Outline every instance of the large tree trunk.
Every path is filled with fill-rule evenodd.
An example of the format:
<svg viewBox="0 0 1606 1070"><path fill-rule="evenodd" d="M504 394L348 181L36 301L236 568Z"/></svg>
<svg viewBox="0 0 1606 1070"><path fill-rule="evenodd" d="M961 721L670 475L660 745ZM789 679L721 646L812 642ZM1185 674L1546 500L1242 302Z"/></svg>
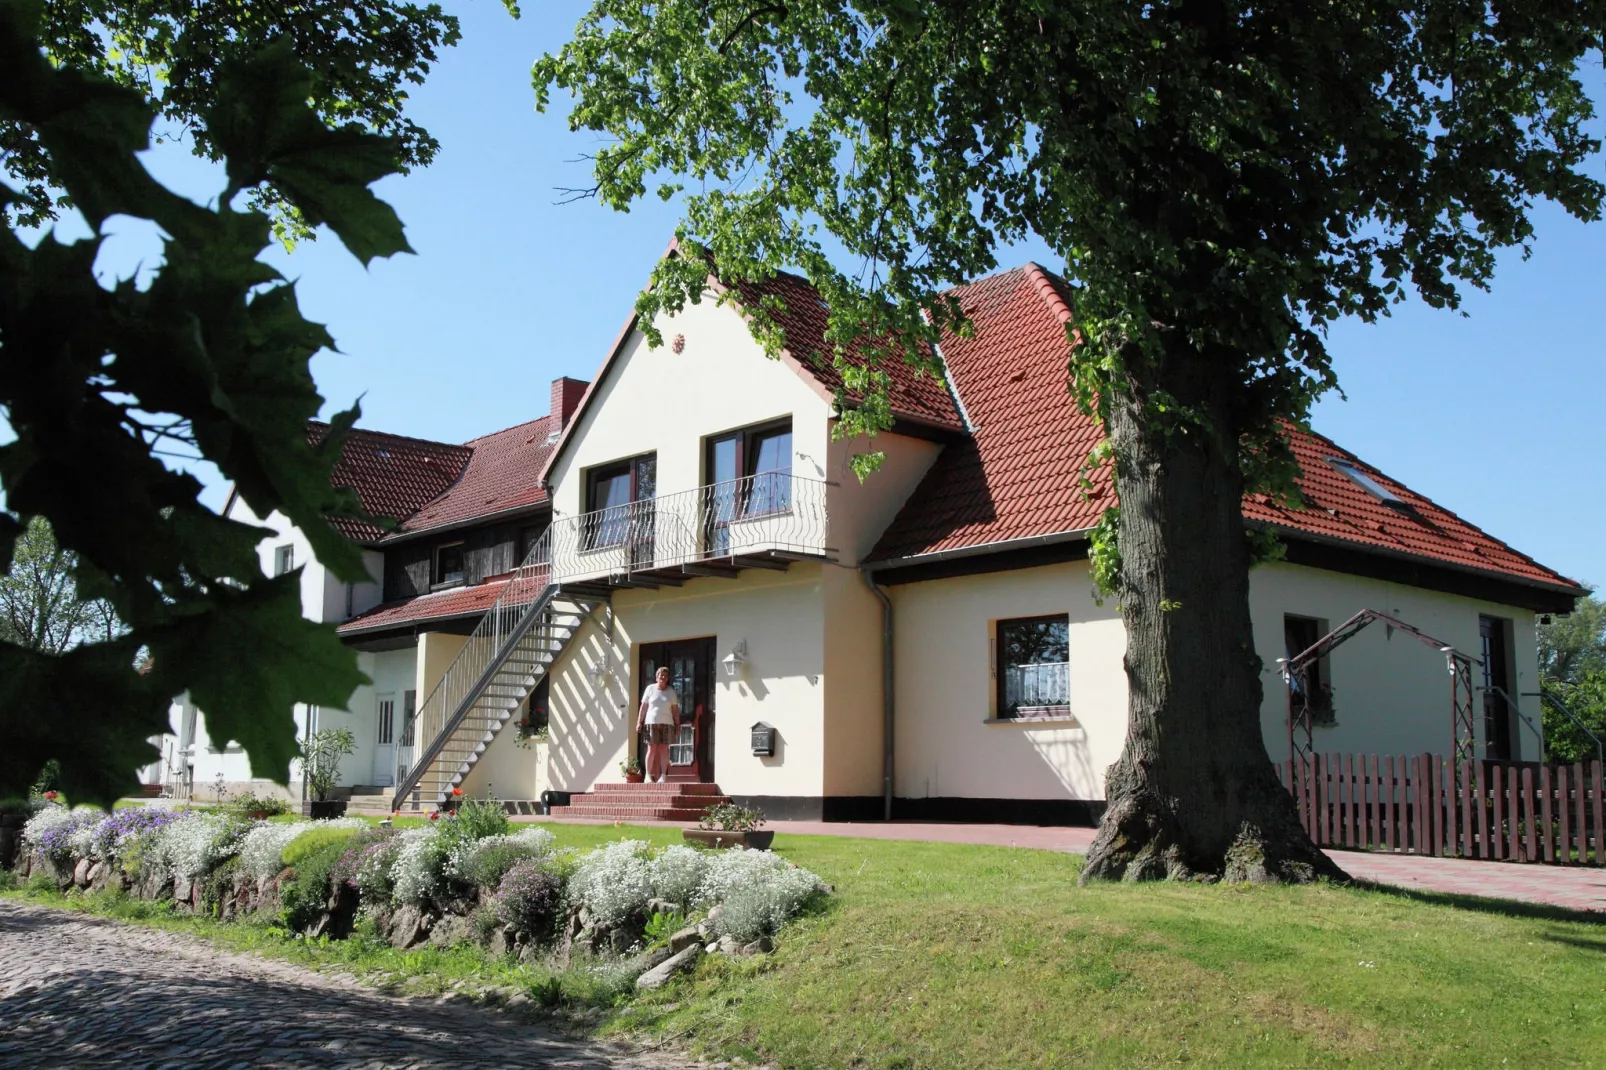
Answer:
<svg viewBox="0 0 1606 1070"><path fill-rule="evenodd" d="M1118 542L1122 564L1118 596L1127 634L1125 665L1129 687L1129 726L1123 754L1106 775L1107 810L1086 862L1082 879L1186 879L1212 876L1234 881L1302 881L1345 875L1305 835L1289 793L1281 786L1264 744L1260 720L1262 666L1254 648L1248 600L1249 551L1242 514L1243 479L1236 458L1234 423L1225 393L1232 376L1195 357L1169 360L1164 383L1129 382L1112 395L1109 429L1115 446L1120 510ZM1181 424L1167 432L1144 414L1144 398L1156 384L1213 421L1220 434Z"/></svg>

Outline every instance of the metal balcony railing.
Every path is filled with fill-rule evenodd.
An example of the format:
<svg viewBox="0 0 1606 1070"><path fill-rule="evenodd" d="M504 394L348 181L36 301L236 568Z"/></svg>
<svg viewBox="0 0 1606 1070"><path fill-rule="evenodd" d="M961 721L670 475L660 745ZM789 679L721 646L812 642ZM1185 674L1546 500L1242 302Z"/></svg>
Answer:
<svg viewBox="0 0 1606 1070"><path fill-rule="evenodd" d="M398 743L397 806L432 764L451 763L444 747L460 727L477 739L498 730L508 711L524 699L581 624L581 613L599 598L598 588L627 583L640 574L668 576L690 567L713 564L740 567L744 558L824 558L830 551L825 482L775 471L555 520L509 577L497 598L435 686L404 725ZM508 661L515 650L524 651L519 661Z"/></svg>

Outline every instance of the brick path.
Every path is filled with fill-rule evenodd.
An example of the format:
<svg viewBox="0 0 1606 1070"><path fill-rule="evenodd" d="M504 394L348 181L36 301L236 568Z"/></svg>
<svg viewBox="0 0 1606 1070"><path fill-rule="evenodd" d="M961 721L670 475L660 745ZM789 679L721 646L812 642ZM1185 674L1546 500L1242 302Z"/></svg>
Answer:
<svg viewBox="0 0 1606 1070"><path fill-rule="evenodd" d="M172 1067L190 1070L237 1068L447 1068L465 1070L520 1067L583 1070L672 1070L689 1064L614 1046L562 1037L521 1017L467 1003L440 1003L433 999L389 998L359 985L353 978L315 972L280 961L225 953L193 937L0 899L0 1068Z"/></svg>

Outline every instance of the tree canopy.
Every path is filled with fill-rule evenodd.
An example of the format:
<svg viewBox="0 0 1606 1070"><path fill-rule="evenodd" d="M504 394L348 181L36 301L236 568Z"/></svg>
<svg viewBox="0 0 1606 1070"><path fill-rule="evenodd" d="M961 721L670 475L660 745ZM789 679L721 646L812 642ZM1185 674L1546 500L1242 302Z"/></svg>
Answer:
<svg viewBox="0 0 1606 1070"><path fill-rule="evenodd" d="M42 517L75 563L72 579L80 596L107 600L126 629L114 637L53 653L0 640L0 795L24 791L49 758L60 762L60 786L77 799L109 801L133 786L134 771L157 756L147 739L166 731L169 701L186 690L206 712L213 737L238 741L249 753L254 775L285 781L296 746L292 709L296 701L341 706L363 678L331 627L302 619L298 572L269 578L256 550L267 529L218 516L198 502L199 481L164 464L159 453L178 451L213 462L259 517L279 511L308 537L320 561L347 580L367 580L360 553L326 522L327 516L361 515L354 494L331 487L331 473L357 409L336 415L329 435L311 445L306 425L323 404L310 376L309 358L333 342L326 330L300 316L294 287L257 257L271 240L271 218L236 203L266 182L311 226L327 225L360 261L408 250L400 221L367 187L397 167L398 142L350 124L331 126L309 103L326 95L286 41L220 62L210 97L197 111L210 143L226 162L226 186L208 209L156 183L135 155L148 146L157 109L141 94L94 72L52 62L40 44L33 5L0 0L0 119L30 131L50 160L51 173L96 233L69 244L49 234L32 246L12 226L0 238L0 409L17 437L0 447L0 571L10 570L23 532ZM153 221L165 237L163 260L146 282L99 283L94 271L105 221L114 214Z"/></svg>
<svg viewBox="0 0 1606 1070"><path fill-rule="evenodd" d="M421 84L443 48L454 46L460 36L458 19L434 3L424 5L386 0L317 0L307 3L187 3L176 0L45 0L39 25L40 42L53 62L102 77L146 96L160 114L157 139L188 139L195 153L219 161L225 151L206 119L219 100L221 72L226 64L249 57L270 42L282 42L314 76L309 103L319 118L330 125L358 124L368 131L394 139L398 171L429 165L440 147L436 138L406 115L407 86ZM8 212L25 225L53 220L66 202L47 147L24 122L0 119L0 155L19 188ZM306 238L314 232L294 213L293 202L269 180L249 192L251 203L272 213L283 239Z"/></svg>
<svg viewBox="0 0 1606 1070"><path fill-rule="evenodd" d="M121 628L114 611L105 599L86 598L78 589L74 576L76 565L75 556L57 544L46 521L37 516L17 538L9 572L0 575L0 639L28 649L58 655L83 642L112 639Z"/></svg>
<svg viewBox="0 0 1606 1070"><path fill-rule="evenodd" d="M824 359L840 362L850 341L868 339L869 367L843 367L846 385L869 396L844 408L842 435L890 427L882 359L910 359L941 373L933 342L967 324L945 288L994 269L1001 246L1034 234L1061 256L1074 307L1065 347L1070 387L1110 433L1096 459L1113 463L1121 505L1091 537L1097 574L1115 591L1127 629L1128 746L1107 778L1108 809L1087 875L1300 879L1333 869L1303 834L1268 762L1258 720L1261 690L1249 619L1242 494L1256 489L1294 499L1294 465L1282 431L1335 383L1324 332L1342 315L1374 320L1411 295L1453 309L1466 286L1488 286L1499 250L1531 241L1533 203L1547 198L1581 219L1598 219L1605 189L1584 167L1600 145L1587 129L1594 110L1577 77L1578 63L1601 44L1606 12L1598 2L1180 0L1135 5L1121 0L744 0L595 0L565 47L533 67L539 106L550 107L553 89L573 95L570 125L611 139L593 156L593 184L576 192L620 209L647 195L685 198L679 256L660 263L638 304L644 319L702 297L709 258L727 280L762 279L785 267L803 271L830 309ZM751 308L757 336L773 348L783 341L765 307Z"/></svg>

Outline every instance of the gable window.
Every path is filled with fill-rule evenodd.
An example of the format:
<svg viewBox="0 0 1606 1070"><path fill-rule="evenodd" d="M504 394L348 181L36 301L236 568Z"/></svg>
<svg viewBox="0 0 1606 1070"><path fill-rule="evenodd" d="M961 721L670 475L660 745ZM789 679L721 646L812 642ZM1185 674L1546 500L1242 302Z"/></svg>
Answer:
<svg viewBox="0 0 1606 1070"><path fill-rule="evenodd" d="M995 671L997 690L997 718L1001 720L1024 720L1066 717L1070 715L1068 681L1068 614L1001 620L996 625Z"/></svg>
<svg viewBox="0 0 1606 1070"><path fill-rule="evenodd" d="M1325 654L1289 677L1290 699L1295 716L1306 710L1313 725L1332 725L1336 723L1333 706L1329 659ZM1285 655L1289 660L1313 646L1329 631L1326 621L1317 618L1288 614L1284 616Z"/></svg>
<svg viewBox="0 0 1606 1070"><path fill-rule="evenodd" d="M462 584L466 577L465 565L464 544L460 542L438 547L435 554L435 562L433 580L433 585Z"/></svg>
<svg viewBox="0 0 1606 1070"><path fill-rule="evenodd" d="M656 454L645 454L588 470L586 482L586 516L582 535L585 548L592 549L620 546L632 541L651 540L651 507L641 505L656 498Z"/></svg>
<svg viewBox="0 0 1606 1070"><path fill-rule="evenodd" d="M275 568L274 575L278 576L286 574L294 569L294 544L277 547L275 553Z"/></svg>

